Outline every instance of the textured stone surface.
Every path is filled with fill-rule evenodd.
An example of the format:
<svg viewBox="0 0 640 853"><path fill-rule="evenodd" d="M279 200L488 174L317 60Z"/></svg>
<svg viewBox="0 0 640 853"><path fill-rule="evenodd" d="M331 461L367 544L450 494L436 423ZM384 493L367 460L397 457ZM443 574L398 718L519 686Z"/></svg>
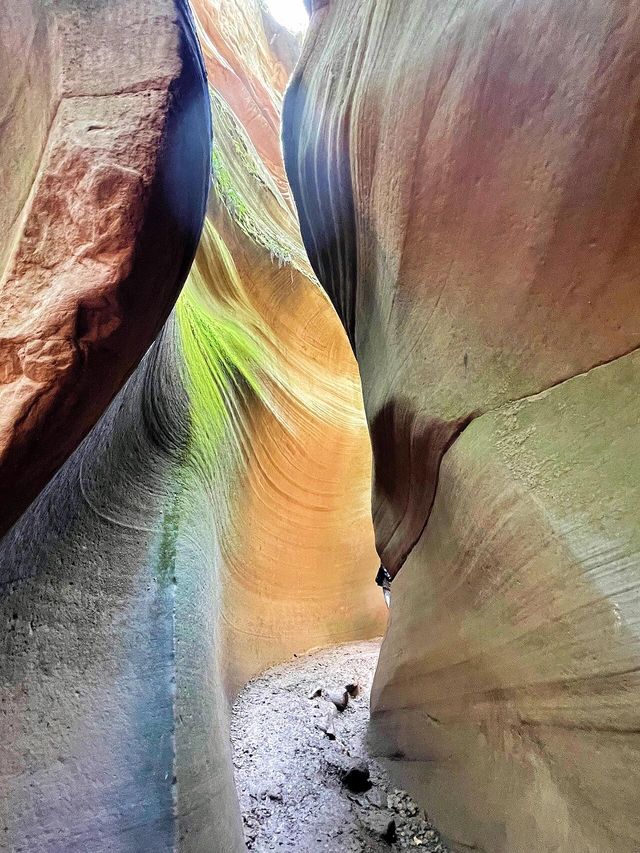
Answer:
<svg viewBox="0 0 640 853"><path fill-rule="evenodd" d="M310 258L355 344L375 454L374 510L378 548L393 575L420 534L428 516L439 458L469 415L533 393L640 345L639 254L637 199L640 179L637 125L640 76L637 54L640 13L625 2L591 3L586 10L553 0L540 4L495 0L479 4L441 0L429 4L383 0L349 0L322 4L314 14L301 61L287 96L284 135L290 177Z"/></svg>
<svg viewBox="0 0 640 853"><path fill-rule="evenodd" d="M210 126L204 73L184 0L157 0L84 3L71 0L62 4L7 4L7 37L2 40L3 78L9 81L1 105L2 219L8 227L2 251L0 327L0 531L5 531L94 424L160 329L188 271L202 224L207 191Z"/></svg>
<svg viewBox="0 0 640 853"><path fill-rule="evenodd" d="M637 359L628 355L640 346L640 291L638 287L638 120L640 11L627 3L493 2L331 0L315 3L311 26L284 107L285 160L311 262L348 331L359 365L374 454L374 518L378 551L393 576L406 564L392 585L391 627L384 645L372 702L376 743L403 784L409 784L456 849L625 851L639 846L633 791L637 788L637 629L639 566L637 535L638 488L633 447L638 439Z"/></svg>
<svg viewBox="0 0 640 853"><path fill-rule="evenodd" d="M640 597L639 461L640 415L634 392L640 361L635 353L593 370L541 394L481 416L469 426L444 457L435 504L428 526L393 585L391 618L372 695L374 735L380 752L392 756L391 771L429 803L434 820L463 849L526 851L629 851L640 845L637 793L640 782L640 738L638 724Z"/></svg>
<svg viewBox="0 0 640 853"><path fill-rule="evenodd" d="M376 560L369 504L370 452L356 365L340 322L309 268L293 210L281 186L282 166L258 151L260 136L232 111L221 89L212 93L215 133L212 192L196 261L168 324L96 426L0 544L1 623L18 627L7 634L0 664L1 787L8 792L0 807L9 847L24 845L43 850L128 850L242 851L242 826L233 784L227 721L229 700L246 679L270 664L323 643L380 635L387 615L374 581ZM280 60L267 54L263 63L248 53L232 60L240 78L258 81L278 110L285 77L270 74ZM246 32L237 43L268 46L258 5L235 3L226 12L242 11ZM77 32L70 65L84 89L77 103L92 101L82 34ZM145 19L130 11L131 33L122 36L132 52ZM116 99L122 105L147 94L136 83ZM132 62L146 80L152 67L142 55ZM96 3L96 14L115 15L116 5ZM118 365L127 352L118 346L109 351ZM205 34L211 42L224 43L215 27ZM219 19L224 34L241 24ZM157 241L149 263L160 260L161 241ZM74 306L57 308L63 320ZM199 5L213 14L220 4Z"/></svg>
<svg viewBox="0 0 640 853"><path fill-rule="evenodd" d="M233 705L231 725L234 771L243 818L247 848L255 853L278 851L285 853L383 853L420 850L424 853L447 853L423 812L403 791L394 789L379 763L370 757L367 746L370 687L379 654L379 640L335 646L290 660L248 682ZM334 739L326 737L325 730L329 700L325 697L308 698L309 687L319 683L336 690L348 679L357 679L362 691L341 714L333 713ZM395 846L389 847L394 828L388 833L390 822L395 826Z"/></svg>
<svg viewBox="0 0 640 853"><path fill-rule="evenodd" d="M205 230L196 263L176 310L186 361L194 431L191 453L215 485L211 516L203 523L215 525L218 554L220 621L217 652L226 688L232 695L251 676L271 664L312 647L373 636L382 630L386 616L381 594L372 582L376 568L369 500L371 459L356 362L334 311L314 277L301 243L297 221L277 180L282 167L261 153L251 120L247 127L226 99L225 79L214 66L209 77L217 92L212 105L215 128L214 179ZM218 42L230 27L239 28L234 41L242 50L234 59L242 79L258 79L253 90L270 92L266 103L279 105L284 79L272 73L277 60L267 52L263 16L254 2L219 8L220 24L200 36L203 44ZM214 428L218 402L209 391L220 379L220 370L230 385L219 428ZM252 45L263 45L256 60ZM217 5L206 4L211 16Z"/></svg>
<svg viewBox="0 0 640 853"><path fill-rule="evenodd" d="M58 98L57 84L59 73L54 41L52 37L53 24L50 16L43 14L41 4L26 0L19 4L3 4L2 52L3 64L2 87L0 93L0 110L2 155L0 159L0 227L3 238L0 244L0 270L4 270L7 260L19 231L20 216L36 174Z"/></svg>
<svg viewBox="0 0 640 853"><path fill-rule="evenodd" d="M192 5L197 20L209 79L241 123L256 149L261 160L274 177L281 192L288 196L288 184L284 174L280 141L280 117L283 93L299 51L295 38L276 23L264 10L260 0L193 0Z"/></svg>
<svg viewBox="0 0 640 853"><path fill-rule="evenodd" d="M174 807L173 680L175 671L173 627L174 585L156 571L153 558L156 547L153 524L162 504L167 474L172 464L170 452L182 439L175 424L154 420L154 409L145 395L151 381L159 394L168 381L162 366L172 343L170 334L147 357L102 420L0 544L0 621L3 626L0 657L0 848L8 850L91 851L171 850L175 835ZM186 415L186 402L173 392L175 411ZM158 437L163 436L166 454L153 453ZM140 458L146 459L144 478L140 473Z"/></svg>

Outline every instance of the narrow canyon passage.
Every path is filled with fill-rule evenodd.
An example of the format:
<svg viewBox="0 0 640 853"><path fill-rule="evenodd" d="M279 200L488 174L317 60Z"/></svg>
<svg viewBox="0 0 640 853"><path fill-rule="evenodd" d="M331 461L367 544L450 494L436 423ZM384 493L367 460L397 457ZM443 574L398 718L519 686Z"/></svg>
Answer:
<svg viewBox="0 0 640 853"><path fill-rule="evenodd" d="M273 851L348 853L379 853L383 851L414 850L442 853L448 851L421 809L405 792L393 787L381 765L368 753L367 740L370 689L380 649L379 639L325 648L293 659L268 671L249 682L234 704L231 725L234 771L240 802L247 848L258 853Z"/></svg>
<svg viewBox="0 0 640 853"><path fill-rule="evenodd" d="M0 850L18 853L379 853L413 849L441 853L631 853L640 852L640 286L640 0L0 0L0 670Z"/></svg>

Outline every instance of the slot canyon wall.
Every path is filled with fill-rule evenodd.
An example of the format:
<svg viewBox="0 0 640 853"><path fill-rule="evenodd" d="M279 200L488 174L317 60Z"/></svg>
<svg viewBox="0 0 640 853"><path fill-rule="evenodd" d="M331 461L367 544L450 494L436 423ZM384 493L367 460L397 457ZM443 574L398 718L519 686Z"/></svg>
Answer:
<svg viewBox="0 0 640 853"><path fill-rule="evenodd" d="M3 58L0 151L4 232L0 340L0 517L0 622L4 627L0 665L0 848L38 851L244 850L227 734L228 703L245 680L269 665L310 647L382 634L387 613L373 579L377 566L370 512L370 451L357 367L341 324L307 262L284 172L278 136L282 93L300 46L251 0L171 0L7 3L0 3L6 28L0 43Z"/></svg>
<svg viewBox="0 0 640 853"><path fill-rule="evenodd" d="M586 3L434 0L313 0L311 25L284 104L283 121L285 160L309 256L349 335L358 360L374 455L373 509L377 547L393 580L391 612L372 695L372 743L395 778L422 802L454 850L626 852L640 848L640 715L640 566L639 495L640 195L640 5L619 0Z"/></svg>

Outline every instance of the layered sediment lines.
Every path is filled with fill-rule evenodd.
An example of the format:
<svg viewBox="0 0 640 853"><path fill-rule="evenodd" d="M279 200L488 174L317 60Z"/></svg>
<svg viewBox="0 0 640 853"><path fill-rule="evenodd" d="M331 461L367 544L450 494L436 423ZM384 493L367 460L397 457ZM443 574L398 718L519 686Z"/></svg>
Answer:
<svg viewBox="0 0 640 853"><path fill-rule="evenodd" d="M194 428L189 453L199 468L217 484L211 521L216 528L225 581L220 584L222 663L228 688L234 692L249 676L295 651L355 636L364 638L384 622L382 599L372 581L376 566L369 503L370 453L356 364L336 315L314 277L301 244L296 219L269 170L229 106L216 91L212 103L216 140L213 167L214 185L205 230L195 265L176 309L181 331ZM215 385L221 389L218 402L210 396ZM209 346L212 339L220 346L219 355ZM217 411L221 419L215 427L212 415Z"/></svg>
<svg viewBox="0 0 640 853"><path fill-rule="evenodd" d="M636 524L639 500L632 447L640 437L640 409L635 389L640 328L637 199L640 171L637 127L639 14L620 1L579 10L562 3L434 3L351 0L315 3L310 28L283 112L285 158L310 261L347 329L358 360L374 455L373 510L378 551L395 580L391 617L372 696L374 740L404 783L410 783L457 850L627 850L639 844L640 827L625 784L637 787L638 727L628 712L637 695L640 571Z"/></svg>
<svg viewBox="0 0 640 853"><path fill-rule="evenodd" d="M173 312L148 352L90 433L0 543L1 620L9 626L0 663L1 813L7 844L43 850L243 850L242 829L233 783L227 721L228 701L250 675L295 653L330 642L380 635L387 612L373 582L376 562L369 503L370 451L356 363L336 314L310 269L287 194L276 129L292 42L265 17L258 2L193 4L208 73L213 130L212 186L197 257ZM154 276L165 252L184 258L189 240L180 230L181 204L192 214L209 181L192 193L185 182L174 208L176 214L172 235L159 231L147 257ZM156 98L143 44L134 48L112 72L131 79L118 105L130 97ZM176 294L155 286L151 277L146 307L125 320L139 331L138 358L151 338L144 341ZM96 4L95 21L129 21L123 44L140 37L146 10L125 15L124 5ZM81 79L92 58L87 56L89 24L78 17L73 63ZM109 338L113 371L124 379L134 353ZM167 46L161 34L175 26L175 13L151 18L160 51ZM193 164L193 151L170 147L180 181ZM106 379L93 394L78 386L78 398L97 411ZM90 132L119 138L120 124ZM126 241L122 251L137 259L142 249ZM147 139L121 147L132 158ZM76 423L66 421L70 448ZM221 57L232 32L234 49Z"/></svg>
<svg viewBox="0 0 640 853"><path fill-rule="evenodd" d="M192 0L192 7L199 26L200 41L209 77L217 91L240 122L256 150L258 156L275 181L281 193L288 198L289 188L284 172L280 141L280 122L282 95L300 51L300 39L276 23L259 0L220 0L216 3L206 0Z"/></svg>

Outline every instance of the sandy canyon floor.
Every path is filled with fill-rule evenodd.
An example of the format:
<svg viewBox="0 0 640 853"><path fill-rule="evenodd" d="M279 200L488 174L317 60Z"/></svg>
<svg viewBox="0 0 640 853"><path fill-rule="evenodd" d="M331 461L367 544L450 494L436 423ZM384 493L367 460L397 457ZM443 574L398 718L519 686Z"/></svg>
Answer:
<svg viewBox="0 0 640 853"><path fill-rule="evenodd" d="M236 783L239 795L247 847L253 852L276 851L355 853L405 850L446 853L446 848L426 816L406 792L393 788L383 768L368 753L366 741L370 688L381 642L369 641L333 647L302 656L270 670L248 683L234 704L231 729ZM337 710L344 702L346 685L358 685L358 696L349 696L346 708Z"/></svg>

